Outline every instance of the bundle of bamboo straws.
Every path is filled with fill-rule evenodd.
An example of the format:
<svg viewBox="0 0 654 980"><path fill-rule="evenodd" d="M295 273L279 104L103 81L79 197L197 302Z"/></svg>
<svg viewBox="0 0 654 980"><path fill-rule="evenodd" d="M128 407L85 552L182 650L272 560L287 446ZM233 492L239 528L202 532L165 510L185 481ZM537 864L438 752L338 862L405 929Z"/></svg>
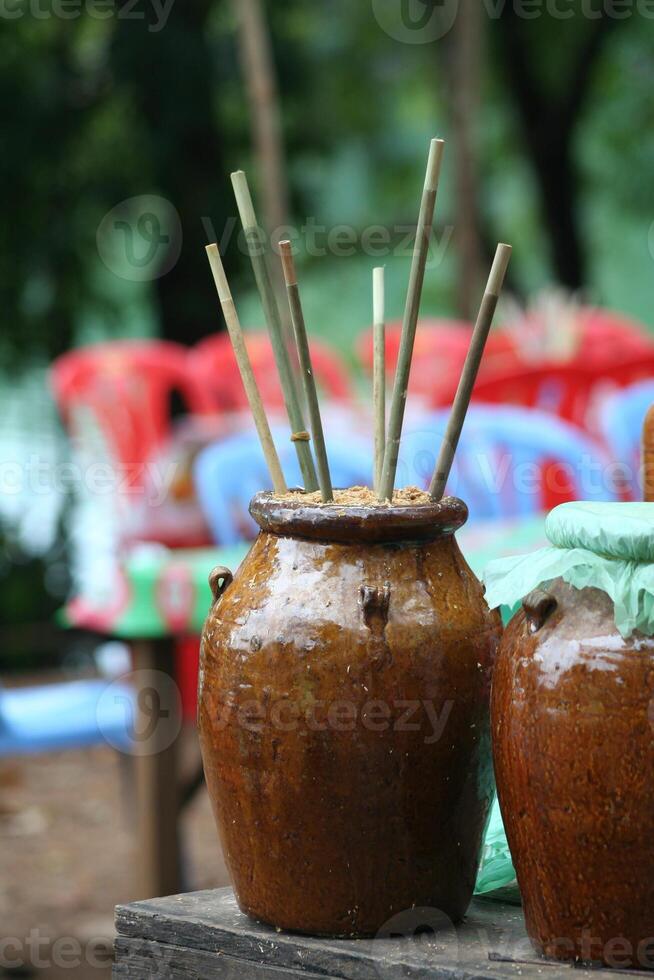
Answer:
<svg viewBox="0 0 654 980"><path fill-rule="evenodd" d="M279 247L304 394L310 422L310 433L306 429L295 375L285 341L281 317L269 265L265 234L258 224L245 173L232 173L232 184L270 336L296 452L307 493L319 489L323 503L332 502L334 498L314 375L291 243L281 240ZM385 388L384 268L373 269L374 366L373 371L374 440L374 488L381 502L392 501L413 350L444 146L442 139L432 139L419 215L388 422L386 427ZM497 249L429 489L430 498L436 502L442 499L511 254L511 246L499 243ZM287 488L217 245L212 243L206 249L234 352L276 495L287 493ZM315 464L310 442L314 442Z"/></svg>

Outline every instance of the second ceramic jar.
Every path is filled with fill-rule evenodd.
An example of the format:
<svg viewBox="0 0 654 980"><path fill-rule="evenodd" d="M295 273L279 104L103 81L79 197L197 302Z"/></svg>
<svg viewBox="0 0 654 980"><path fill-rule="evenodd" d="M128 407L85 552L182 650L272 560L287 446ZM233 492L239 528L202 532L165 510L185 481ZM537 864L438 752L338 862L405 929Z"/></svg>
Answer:
<svg viewBox="0 0 654 980"><path fill-rule="evenodd" d="M580 504L560 506L548 518L548 535L555 545L516 562L506 558L489 569L489 601L513 603L523 580L527 588L538 585L523 601L523 607L506 629L493 679L492 728L495 771L502 814L522 896L528 933L539 952L558 959L599 961L613 967L654 967L654 636L654 504Z"/></svg>
<svg viewBox="0 0 654 980"><path fill-rule="evenodd" d="M460 553L453 534L466 521L466 505L452 497L433 505L376 508L306 505L301 496L281 503L266 495L256 496L250 509L262 531L233 581L226 569L212 575L216 601L205 626L202 646L199 721L205 771L223 847L241 909L284 930L353 937L374 934L394 915L414 906L429 906L458 921L467 909L475 882L483 831L493 791L488 726L490 674L501 631L499 617L488 610L481 587Z"/></svg>

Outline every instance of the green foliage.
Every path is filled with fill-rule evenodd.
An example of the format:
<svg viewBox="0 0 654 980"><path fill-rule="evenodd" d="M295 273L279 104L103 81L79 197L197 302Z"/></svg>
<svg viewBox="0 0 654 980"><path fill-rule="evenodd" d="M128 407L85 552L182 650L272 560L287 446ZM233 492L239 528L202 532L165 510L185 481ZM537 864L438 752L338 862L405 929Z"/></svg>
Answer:
<svg viewBox="0 0 654 980"><path fill-rule="evenodd" d="M125 107L111 94L106 65L108 22L86 19L63 21L55 18L37 19L27 15L17 20L0 19L0 82L3 92L4 112L0 160L0 178L5 189L5 213L0 232L0 302L5 320L0 354L9 359L27 361L41 352L55 354L70 346L85 308L92 301L117 315L119 310L97 288L93 273L97 262L94 231L107 206L128 184L137 185L136 175L147 157L139 152L139 142L125 125Z"/></svg>
<svg viewBox="0 0 654 980"><path fill-rule="evenodd" d="M153 34L147 22L89 16L0 19L0 83L3 93L0 174L5 190L5 219L0 230L0 302L4 316L0 356L8 364L62 351L81 338L158 330L189 338L218 326L201 249L206 237L201 218L210 218L219 235L233 209L227 176L237 165L253 169L248 106L236 47L233 5L225 0L177 0L163 29ZM266 2L278 72L294 215L313 215L321 224L349 223L360 231L372 222L389 226L414 221L427 141L434 131L450 137L451 103L446 40L424 45L401 44L389 37L376 22L371 5L333 0ZM588 290L595 298L646 316L651 275L648 215L653 214L654 104L648 95L654 59L654 34L637 14L615 25L597 65L575 135L574 152L578 173L578 206L589 270ZM501 25L484 13L485 55L477 137L480 160L480 208L488 241L509 237L515 245L514 279L523 292L539 287L552 278L542 204L517 121L497 40ZM102 217L121 200L138 194L163 194L180 213L185 243L178 266L161 280L142 284L117 279L99 260L94 236ZM590 23L578 11L566 21L543 15L520 26L535 78L553 100L563 96ZM351 282L334 303L344 338L368 319L370 265L361 252L353 271L342 258L308 259L306 289L317 289L307 300L329 333L325 283ZM453 261L449 254L427 283L426 312L454 312ZM455 222L452 188L456 162L449 148L437 213L440 228ZM242 255L232 248L227 259L238 288L249 288L249 271ZM390 258L391 307L401 308L403 264ZM610 247L611 229L619 229L626 248Z"/></svg>
<svg viewBox="0 0 654 980"><path fill-rule="evenodd" d="M63 644L57 641L54 621L70 586L63 521L56 541L45 555L35 555L24 548L14 529L0 524L0 622L1 626L0 669L25 671L39 667L54 666L61 663Z"/></svg>

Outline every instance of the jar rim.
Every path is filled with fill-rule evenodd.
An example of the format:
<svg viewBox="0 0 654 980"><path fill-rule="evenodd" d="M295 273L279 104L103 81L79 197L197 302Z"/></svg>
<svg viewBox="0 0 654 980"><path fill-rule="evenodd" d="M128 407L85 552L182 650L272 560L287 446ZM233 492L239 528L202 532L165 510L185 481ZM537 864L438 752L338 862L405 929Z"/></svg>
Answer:
<svg viewBox="0 0 654 980"><path fill-rule="evenodd" d="M291 491L297 498L277 499L272 491L255 494L250 504L250 513L262 530L282 536L308 538L317 540L347 543L367 542L371 543L423 541L450 536L467 522L468 508L460 498L448 496L437 502L425 504L372 506L308 503L303 500L304 491Z"/></svg>

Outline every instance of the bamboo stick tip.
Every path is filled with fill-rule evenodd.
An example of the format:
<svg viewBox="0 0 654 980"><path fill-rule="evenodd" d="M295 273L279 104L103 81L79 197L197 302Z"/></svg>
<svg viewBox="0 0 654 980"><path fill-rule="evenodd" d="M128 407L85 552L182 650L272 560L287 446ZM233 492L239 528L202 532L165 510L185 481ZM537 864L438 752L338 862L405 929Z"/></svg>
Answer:
<svg viewBox="0 0 654 980"><path fill-rule="evenodd" d="M375 326L383 323L385 318L385 270L384 266L373 268L373 318Z"/></svg>
<svg viewBox="0 0 654 980"><path fill-rule="evenodd" d="M206 246L206 251L214 279L219 298L221 303L228 302L232 297L219 249L217 244L213 243Z"/></svg>
<svg viewBox="0 0 654 980"><path fill-rule="evenodd" d="M242 169L231 173L231 180L239 212L243 226L246 231L250 229L257 228L257 220L246 174Z"/></svg>
<svg viewBox="0 0 654 980"><path fill-rule="evenodd" d="M429 154L425 183L425 189L436 192L438 185L445 143L444 139L439 138L435 138L431 140Z"/></svg>
<svg viewBox="0 0 654 980"><path fill-rule="evenodd" d="M238 170L231 173L231 179L234 190L238 189L247 189L247 178L245 172L242 170Z"/></svg>
<svg viewBox="0 0 654 980"><path fill-rule="evenodd" d="M297 284L297 277L293 255L291 242L287 239L279 242L280 255L285 281L288 286Z"/></svg>
<svg viewBox="0 0 654 980"><path fill-rule="evenodd" d="M512 252L512 246L504 243L499 243L497 247L487 286L486 292L498 298L501 292L505 276Z"/></svg>

